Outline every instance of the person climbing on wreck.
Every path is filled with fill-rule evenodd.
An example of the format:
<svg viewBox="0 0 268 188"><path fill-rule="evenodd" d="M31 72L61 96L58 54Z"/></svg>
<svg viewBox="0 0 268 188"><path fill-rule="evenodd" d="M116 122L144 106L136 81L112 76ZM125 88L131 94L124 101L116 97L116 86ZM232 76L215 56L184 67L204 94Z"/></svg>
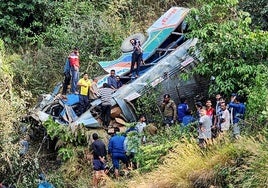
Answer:
<svg viewBox="0 0 268 188"><path fill-rule="evenodd" d="M71 79L71 68L70 63L68 57L65 62L64 71L64 77L62 93L62 97L63 99L67 99L67 97L66 97L68 85L70 85Z"/></svg>
<svg viewBox="0 0 268 188"><path fill-rule="evenodd" d="M98 92L98 96L100 97L101 101L101 109L102 113L101 114L101 118L103 122L103 125L106 129L110 124L111 106L112 95L114 91L112 88L111 89L107 83L104 83L102 88L100 88Z"/></svg>
<svg viewBox="0 0 268 188"><path fill-rule="evenodd" d="M77 85L79 77L79 69L80 65L79 58L79 51L77 47L76 46L68 57L68 59L70 63L71 75L72 79L71 84L71 92L73 93L77 93Z"/></svg>
<svg viewBox="0 0 268 188"><path fill-rule="evenodd" d="M91 86L91 82L88 77L88 74L86 73L84 73L83 76L84 77L80 79L77 84L80 88L79 97L79 115L83 114L87 109L89 104L89 97L88 99L89 90Z"/></svg>
<svg viewBox="0 0 268 188"><path fill-rule="evenodd" d="M136 78L139 77L139 73L140 65L142 61L142 55L143 55L140 41L137 39L131 39L130 42L131 43L133 47L133 51L131 61L130 77L131 76L133 75L133 72L135 64L136 64L136 68L135 75Z"/></svg>

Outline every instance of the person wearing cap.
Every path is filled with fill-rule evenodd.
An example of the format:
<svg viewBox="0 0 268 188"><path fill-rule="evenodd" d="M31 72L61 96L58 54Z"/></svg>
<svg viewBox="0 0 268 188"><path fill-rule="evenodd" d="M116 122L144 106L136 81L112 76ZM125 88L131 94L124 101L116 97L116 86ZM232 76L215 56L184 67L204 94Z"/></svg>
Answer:
<svg viewBox="0 0 268 188"><path fill-rule="evenodd" d="M107 153L106 147L104 143L100 140L98 135L97 133L93 133L92 138L93 138L93 142L91 146L91 148L93 155L93 171L94 169L93 178L93 185L94 187L98 187L98 184L100 180L104 175L105 163L107 161L105 161Z"/></svg>
<svg viewBox="0 0 268 188"><path fill-rule="evenodd" d="M165 94L163 98L164 98L164 99L161 105L161 111L163 112L164 118L164 124L167 126L169 126L175 123L177 114L177 110L175 102L171 99L169 94Z"/></svg>
<svg viewBox="0 0 268 188"><path fill-rule="evenodd" d="M79 53L78 48L75 47L68 57L68 59L70 63L71 75L72 79L71 86L71 91L72 93L76 93L77 91L77 85L79 77L79 69L80 65L79 58Z"/></svg>
<svg viewBox="0 0 268 188"><path fill-rule="evenodd" d="M110 154L112 159L113 166L115 170L115 176L118 180L119 176L119 163L120 159L125 165L127 162L127 157L125 151L124 143L125 137L119 134L120 130L118 127L115 127L114 130L114 136L111 137L109 141L108 148L108 154Z"/></svg>

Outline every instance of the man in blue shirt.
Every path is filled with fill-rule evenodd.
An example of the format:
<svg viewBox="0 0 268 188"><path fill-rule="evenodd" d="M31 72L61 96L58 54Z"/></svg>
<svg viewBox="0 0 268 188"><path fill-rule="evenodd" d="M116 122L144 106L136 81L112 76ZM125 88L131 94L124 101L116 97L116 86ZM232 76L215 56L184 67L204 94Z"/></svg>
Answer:
<svg viewBox="0 0 268 188"><path fill-rule="evenodd" d="M120 89L118 88L122 87L123 84L120 79L120 75L119 77L117 74L116 79L117 82L116 89Z"/></svg>
<svg viewBox="0 0 268 188"><path fill-rule="evenodd" d="M108 85L111 86L109 87L113 89L117 89L117 82L115 74L115 70L111 70L110 72L110 76L108 78Z"/></svg>
<svg viewBox="0 0 268 188"><path fill-rule="evenodd" d="M113 166L115 170L115 176L118 180L119 176L119 160L121 160L125 165L127 162L127 157L125 152L124 143L125 137L117 133L121 131L120 130L118 127L115 127L114 130L115 134L114 136L110 138L108 146L108 153L111 155L112 159Z"/></svg>
<svg viewBox="0 0 268 188"><path fill-rule="evenodd" d="M195 120L193 116L192 117L192 112L189 110L187 110L185 115L182 120L182 123L184 127L190 124L191 122L192 124Z"/></svg>
<svg viewBox="0 0 268 188"><path fill-rule="evenodd" d="M177 112L178 122L181 123L183 119L183 118L186 114L189 108L187 103L187 99L185 98L181 98L181 102L178 106L177 108Z"/></svg>
<svg viewBox="0 0 268 188"><path fill-rule="evenodd" d="M229 102L229 107L233 108L233 115L232 113L233 119L233 133L236 139L237 138L240 136L240 130L241 120L245 119L244 118L245 110L245 106L244 104L239 101L241 101L241 97L237 96L234 96L230 103Z"/></svg>
<svg viewBox="0 0 268 188"><path fill-rule="evenodd" d="M69 59L66 59L65 65L64 68L64 79L62 93L62 98L64 99L68 99L66 98L67 88L70 83L71 79L71 75L70 71L71 67L70 64Z"/></svg>

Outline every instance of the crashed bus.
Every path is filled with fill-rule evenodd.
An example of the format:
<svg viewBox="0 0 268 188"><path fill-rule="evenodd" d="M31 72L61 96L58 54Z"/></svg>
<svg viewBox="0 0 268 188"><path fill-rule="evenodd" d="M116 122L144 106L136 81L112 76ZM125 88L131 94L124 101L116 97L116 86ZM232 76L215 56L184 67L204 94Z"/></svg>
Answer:
<svg viewBox="0 0 268 188"><path fill-rule="evenodd" d="M124 85L113 93L112 100L112 110L116 108L119 109L119 116L126 122L132 122L137 121L137 117L133 103L138 98L142 96L151 89L161 85L163 91L170 94L177 104L181 97L191 98L198 94L206 93L206 80L197 76L191 77L188 81L184 81L180 78L180 74L186 71L191 71L199 62L195 56L197 52L193 53L188 53L196 44L198 39L186 39L185 32L187 27L184 20L190 9L179 7L172 7L164 14L150 27L147 30L148 38L140 34L135 34L127 38L122 44L121 49L123 53L117 60L109 61L99 62L100 66L108 73L102 76L97 83L99 88L106 83L110 70L115 70L117 76L119 75ZM67 94L67 100L62 100L58 95L63 84L57 84L52 93L48 94L42 95L42 99L33 109L28 116L36 121L41 123L45 121L50 117L60 124L74 126L81 124L89 128L96 128L101 127L100 114L101 112L99 106L101 102L99 98L91 102L88 110L78 117L77 114L79 99L78 94ZM130 71L132 48L129 42L130 38L138 38L141 42L143 50L143 58L144 64L140 66L140 76L134 79L130 75Z"/></svg>

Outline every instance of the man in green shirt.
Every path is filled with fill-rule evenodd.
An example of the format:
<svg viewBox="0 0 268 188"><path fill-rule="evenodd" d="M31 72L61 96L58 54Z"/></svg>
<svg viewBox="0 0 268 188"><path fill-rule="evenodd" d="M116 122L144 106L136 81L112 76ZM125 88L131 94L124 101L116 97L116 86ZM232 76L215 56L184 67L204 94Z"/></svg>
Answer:
<svg viewBox="0 0 268 188"><path fill-rule="evenodd" d="M175 102L171 99L169 94L165 94L164 97L164 99L161 106L161 111L163 112L164 118L164 124L167 126L169 126L175 123L177 114L177 110Z"/></svg>

